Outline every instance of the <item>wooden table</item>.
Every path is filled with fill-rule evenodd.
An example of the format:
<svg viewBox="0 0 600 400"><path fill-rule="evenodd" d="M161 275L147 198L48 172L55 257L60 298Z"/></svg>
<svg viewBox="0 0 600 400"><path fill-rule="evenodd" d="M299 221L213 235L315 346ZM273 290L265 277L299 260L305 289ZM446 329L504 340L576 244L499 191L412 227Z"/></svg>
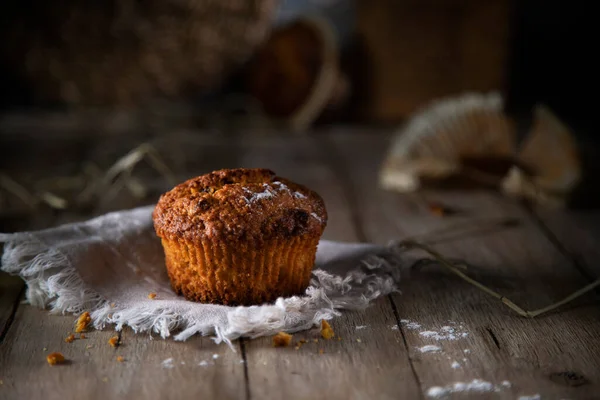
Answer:
<svg viewBox="0 0 600 400"><path fill-rule="evenodd" d="M399 284L402 292L379 299L365 312L346 312L331 323L340 340L309 342L300 349L271 347L271 338L236 341L237 353L202 336L181 343L135 333L127 328L118 333L123 345L115 349L106 343L116 333L111 330L89 332L86 339L68 343L63 340L72 329L74 316L57 316L21 303L25 287L20 280L0 274L0 399L102 399L106 398L181 399L425 399L445 391L452 398L516 399L522 396L545 399L600 399L600 323L597 293L592 293L548 315L533 319L521 318L498 301L434 265L413 272ZM434 247L448 257L463 260L473 267L471 275L528 309L536 309L558 300L598 276L600 213L531 210L492 191L425 191L404 196L377 188L377 172L389 142L390 134L337 128L302 136L263 134L233 135L169 132L169 138L111 136L88 139L45 138L46 151L27 153L38 160L41 170L79 168L84 160L97 160L100 155L114 160L143 139L153 141L181 179L225 167L266 167L317 190L326 201L330 219L323 238L344 241L366 241L380 243L422 234L441 228L462 225L472 231L440 240ZM41 211L28 218L10 218L12 229L30 229L83 219L110 209L137 205L126 197L103 207L80 213ZM72 361L68 366L50 367L45 360L46 353L59 350ZM431 202L439 202L457 213L438 217L428 209ZM14 170L30 164L25 157L12 157ZM506 226L492 225L484 221L509 219L517 222ZM165 186L157 185L145 203L153 202ZM318 333L312 331L294 335L295 340L317 337ZM456 341L447 339L448 326L455 330ZM57 148L69 152L56 163ZM440 352L425 352L427 345L439 346ZM159 181L148 172L146 182Z"/></svg>

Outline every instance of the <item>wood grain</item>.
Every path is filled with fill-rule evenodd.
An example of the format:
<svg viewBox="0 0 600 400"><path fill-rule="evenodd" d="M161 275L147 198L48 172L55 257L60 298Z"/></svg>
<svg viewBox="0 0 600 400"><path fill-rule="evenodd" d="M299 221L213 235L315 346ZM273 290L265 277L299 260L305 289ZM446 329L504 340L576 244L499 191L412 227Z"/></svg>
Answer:
<svg viewBox="0 0 600 400"><path fill-rule="evenodd" d="M394 303L401 318L406 320L402 326L424 395L432 388L480 379L497 386L499 391L483 393L492 398L512 398L516 396L540 394L542 398L591 398L590 393L597 391L600 380L600 346L594 335L600 328L597 305L579 303L555 313L532 320L520 317L494 299L437 267L429 267L417 272L413 271L402 287L404 294L394 296ZM532 308L541 307L559 299L584 283L585 279L543 234L525 211L516 204L486 192L425 192L415 195L401 195L377 189L377 172L388 142L375 136L332 134L333 147L343 160L359 209L366 236L373 241L382 243L428 232L443 227L465 223L473 227L483 227L482 220L511 218L520 221L513 229L497 229L484 235L484 230L435 245L446 256L462 259L474 267L473 276L525 307ZM441 203L458 211L455 215L441 218L432 214L427 207L429 202ZM445 325L455 330L456 340L436 339L422 335L428 331L442 333ZM571 386L577 373L587 378L587 383L580 386ZM440 346L440 352L424 353L420 350L427 345ZM410 330L409 321L421 325ZM558 383L566 375L573 379ZM504 380L510 382L510 387L501 385Z"/></svg>
<svg viewBox="0 0 600 400"><path fill-rule="evenodd" d="M364 312L346 312L331 321L332 327L341 340L333 339L326 341L320 338L319 329L294 335L294 342L304 339L309 341L297 350L293 347L273 349L270 337L247 341L246 347L251 398L256 399L326 399L379 399L418 398L418 390L400 331L391 328L398 323L387 298L382 298ZM323 160L323 152L318 141L314 141L309 138L273 138L269 140L245 139L240 142L244 150L240 155L240 165L247 167L270 167L279 174L306 185L315 190L324 198L329 215L328 225L324 234L325 239L345 241L359 241L351 220L349 207L335 174Z"/></svg>
<svg viewBox="0 0 600 400"><path fill-rule="evenodd" d="M67 344L64 340L73 330L74 317L58 316L51 316L45 311L29 306L21 306L18 310L13 324L0 348L0 363L3 367L0 373L3 384L0 388L0 397L8 399L17 398L75 399L83 397L93 399L118 397L123 394L123 377L128 368L128 364L117 362L116 358L119 352L108 344L109 339L115 333L107 332L94 332L86 333L87 337ZM60 351L69 362L65 365L49 366L46 360L47 353Z"/></svg>
<svg viewBox="0 0 600 400"><path fill-rule="evenodd" d="M115 350L108 345L108 339L117 334L109 326L105 331L88 333L89 339L67 344L62 341L72 327L73 317L48 316L46 312L27 306L20 306L13 325L0 349L0 365L11 365L10 369L0 375L5 384L0 389L0 398L6 394L7 398L34 398L63 399L90 398L214 398L237 399L245 397L246 389L243 355L237 343L235 354L225 344L217 345L209 338L195 337L183 343L144 334L135 334L127 327L121 334L122 346ZM167 190L158 183L157 174L143 161L136 169L136 173L151 190L148 198L139 201L123 190L108 204L100 204L86 214L62 213L52 224L45 222L46 226L87 218L113 210L133 207L155 201L161 190ZM187 174L200 174L224 165L229 166L226 148L221 141L218 148L209 140L198 142L197 137L190 137L189 142L183 139L173 145L185 147L193 143L205 143L190 147L188 154L194 161L176 171L180 180L187 179ZM105 169L122 156L148 138L113 138L98 138L89 148L88 157ZM46 365L44 347L51 351L61 351L71 362L68 366L52 367ZM178 155L177 149L169 149L171 155ZM117 354L126 360L122 363L116 360ZM37 381L35 385L27 385L28 380ZM93 349L84 349L89 343Z"/></svg>
<svg viewBox="0 0 600 400"><path fill-rule="evenodd" d="M129 372L121 378L121 384L127 385L124 393L129 398L213 398L238 399L245 398L246 392L244 354L238 343L234 343L235 353L224 344L216 345L212 339L205 337L194 337L184 342L176 342L171 339L153 338L146 334L136 334L127 326L122 332L124 345L119 352L129 363ZM165 141L157 140L154 145L173 168L177 180L181 181L217 169L235 166L235 153L224 140L214 140L208 135L188 135L182 134L169 141L168 146ZM108 168L111 162L137 146L141 142L139 139L120 142L116 147L114 138L106 138L99 141L91 157L99 161L103 168ZM151 191L144 203L154 203L161 193L169 189L162 178L145 161L136 166L135 174ZM95 211L96 215L109 211L137 206L136 199L123 190L114 200L107 204L101 204ZM163 366L163 361L171 359L172 368ZM173 384L173 382L183 382L186 384Z"/></svg>
<svg viewBox="0 0 600 400"><path fill-rule="evenodd" d="M0 348L0 380L4 381L0 389L0 398L49 399L70 399L143 398L148 399L171 398L212 398L239 399L245 396L244 370L241 351L234 353L224 345L217 345L208 338L195 337L185 342L175 342L144 334L135 335L128 328L120 335L121 345L114 349L107 341L117 333L108 328L103 331L93 331L86 333L86 339L79 339L69 344L63 340L73 331L74 316L51 316L45 311L29 306L21 306L18 310L13 324ZM56 351L61 352L69 362L65 365L49 366L45 359L47 354ZM117 356L123 357L124 361L118 362Z"/></svg>
<svg viewBox="0 0 600 400"><path fill-rule="evenodd" d="M0 343L2 342L11 322L15 312L16 312L17 303L24 288L24 283L20 278L9 275L3 272L0 272Z"/></svg>
<svg viewBox="0 0 600 400"><path fill-rule="evenodd" d="M600 211L596 210L546 210L541 208L533 211L539 222L542 228L547 230L549 235L557 245L564 253L566 257L571 259L581 271L585 275L589 277L590 281L600 277L600 265L598 261L600 257Z"/></svg>
<svg viewBox="0 0 600 400"><path fill-rule="evenodd" d="M364 312L345 313L331 322L340 340L310 342L299 348L272 348L270 338L247 341L235 353L207 338L195 337L182 343L123 330L121 347L114 349L107 344L114 331L88 332L88 339L64 343L75 317L53 316L29 306L20 306L0 346L0 398L202 398L299 399L428 398L429 389L479 379L498 386L498 392L467 392L466 397L500 399L539 394L543 398L593 398L600 388L600 356L598 304L592 294L554 313L533 320L521 318L495 300L435 265L408 273L401 284L402 294L380 300ZM390 136L345 130L302 137L262 135L223 136L190 132L174 132L154 142L173 167L178 180L225 167L266 167L317 190L324 198L331 218L323 238L346 241L366 240L381 243L450 226L467 224L472 232L439 240L435 247L446 255L469 262L471 275L527 308L537 308L557 300L597 276L599 218L593 213L538 213L538 221L518 204L488 192L429 191L405 196L378 190L376 177ZM148 136L96 138L83 156L105 167L143 140L155 140ZM0 327L4 326L20 290L19 282L0 277ZM152 170L141 164L137 173L152 189L145 203L154 202L163 188ZM86 214L66 214L48 215L27 222L51 224L86 218ZM139 205L124 192L107 207L91 210L92 214ZM49 351L61 351L72 363L51 368L44 358ZM427 206L436 201L458 212L444 217L434 216ZM519 222L510 228L487 227L481 222L509 218ZM427 337L421 334L429 330L445 336L444 325L454 329L456 340ZM296 334L294 340L318 338L318 330ZM423 353L419 350L426 345L440 346L441 352ZM411 257L423 257L417 251ZM115 360L119 354L125 362Z"/></svg>

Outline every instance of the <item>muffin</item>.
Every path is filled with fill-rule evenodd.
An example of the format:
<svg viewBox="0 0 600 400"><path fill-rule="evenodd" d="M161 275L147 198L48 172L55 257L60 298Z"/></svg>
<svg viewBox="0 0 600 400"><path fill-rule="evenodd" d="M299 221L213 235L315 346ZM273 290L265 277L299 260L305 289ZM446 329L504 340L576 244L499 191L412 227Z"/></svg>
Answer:
<svg viewBox="0 0 600 400"><path fill-rule="evenodd" d="M153 213L154 226L164 249L167 270L173 289L188 300L229 305L250 305L271 302L278 297L301 294L308 286L319 240L327 223L327 215L323 199L312 190L283 178L277 177L273 171L266 169L224 169L194 178L180 184L160 197Z"/></svg>

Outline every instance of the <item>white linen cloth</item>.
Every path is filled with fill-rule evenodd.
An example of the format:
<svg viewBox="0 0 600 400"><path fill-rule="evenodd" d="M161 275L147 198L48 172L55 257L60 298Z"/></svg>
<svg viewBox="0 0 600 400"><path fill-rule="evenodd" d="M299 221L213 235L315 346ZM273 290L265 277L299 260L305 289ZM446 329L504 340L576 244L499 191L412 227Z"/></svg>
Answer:
<svg viewBox="0 0 600 400"><path fill-rule="evenodd" d="M89 310L95 328L102 329L111 324L118 330L128 325L136 332L156 332L165 339L173 334L175 340L185 340L194 334L213 335L216 342L228 342L241 337L255 337L275 334L280 331L293 332L308 329L327 319L340 315L341 310L364 309L374 300L395 291L400 278L400 259L398 250L393 246L323 241L319 244L311 283L304 295L277 299L276 303L245 307L235 307L191 302L175 294L171 288L164 264L164 253L159 239L154 232L151 216L153 205L108 214L86 221L33 232L22 232L11 234L0 234L0 242L5 242L1 270L22 277L27 285L27 299L32 305L47 308L54 313L79 313ZM149 293L157 293L155 300L148 297Z"/></svg>

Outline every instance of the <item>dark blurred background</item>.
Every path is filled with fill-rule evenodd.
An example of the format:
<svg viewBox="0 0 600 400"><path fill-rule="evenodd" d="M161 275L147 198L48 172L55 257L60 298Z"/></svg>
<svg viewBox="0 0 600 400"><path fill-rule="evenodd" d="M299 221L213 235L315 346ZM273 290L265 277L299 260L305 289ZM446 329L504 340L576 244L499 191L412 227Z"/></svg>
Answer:
<svg viewBox="0 0 600 400"><path fill-rule="evenodd" d="M270 133L266 141L304 132L317 135L324 130L350 131L355 127L372 133L396 131L407 119L436 99L472 92L503 94L505 112L520 124L524 133L531 124L533 106L543 103L571 129L582 151L583 176L588 184L578 197L597 205L600 201L594 178L600 171L596 122L598 25L595 15L584 1L496 0L104 0L2 1L0 9L0 215L13 215L12 207L36 210L39 202L61 209L61 199L39 197L45 193L70 192L79 199L95 181L111 186L118 176L110 166L141 143L152 142L180 178L201 171L188 166L181 154L188 142L168 139L181 131L197 138L208 133L232 145L223 152L235 159L235 147L228 135L237 132ZM126 180L130 191L149 203L169 185L153 181L156 187L143 189ZM128 158L129 168L119 170L122 176L157 149L146 148ZM215 166L223 166L222 156L208 151L205 157L215 157ZM106 191L95 185L97 194Z"/></svg>
<svg viewBox="0 0 600 400"><path fill-rule="evenodd" d="M296 112L306 100L322 63L319 42L302 26L281 30L303 16L316 14L324 18L336 35L340 80L333 90L336 94L302 128L315 123L396 124L433 99L468 91L499 91L506 95L508 111L526 119L533 104L543 102L578 131L593 138L598 66L594 52L598 49L598 34L594 15L583 1L441 0L437 1L395 0L350 0L148 1L23 1L7 0L2 3L1 114L35 110L130 109L161 101L157 107L164 108L164 101L183 103L203 122L201 114L217 111L236 115L262 111L266 117L282 120Z"/></svg>

